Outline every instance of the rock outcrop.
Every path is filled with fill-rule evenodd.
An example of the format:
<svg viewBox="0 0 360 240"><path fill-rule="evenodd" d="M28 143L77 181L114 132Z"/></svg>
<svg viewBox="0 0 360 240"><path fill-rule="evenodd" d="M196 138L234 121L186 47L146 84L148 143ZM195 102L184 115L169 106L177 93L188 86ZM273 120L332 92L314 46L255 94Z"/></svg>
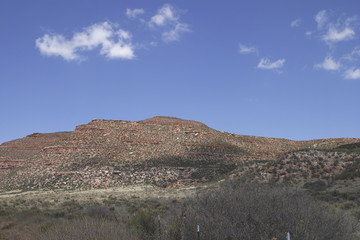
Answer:
<svg viewBox="0 0 360 240"><path fill-rule="evenodd" d="M35 133L24 138L5 143L0 146L0 189L74 188L94 188L118 186L137 183L151 183L163 186L170 186L174 184L185 184L208 181L238 171L238 166L245 162L260 160L274 160L287 152L302 149L322 148L324 149L359 142L359 139L329 139L306 141L294 141L283 139L244 136L216 131L199 122L167 117L156 117L136 122L113 120L93 120L88 124L77 126L73 132L69 132L45 134Z"/></svg>

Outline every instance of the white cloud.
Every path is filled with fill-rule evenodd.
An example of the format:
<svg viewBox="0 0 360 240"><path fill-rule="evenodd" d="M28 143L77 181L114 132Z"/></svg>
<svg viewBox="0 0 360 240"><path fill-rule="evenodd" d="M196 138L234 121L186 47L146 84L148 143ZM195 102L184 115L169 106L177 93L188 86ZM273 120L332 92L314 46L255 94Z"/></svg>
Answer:
<svg viewBox="0 0 360 240"><path fill-rule="evenodd" d="M315 20L317 23L318 28L320 29L325 25L328 20L328 15L326 10L321 10L323 11L319 11L315 16Z"/></svg>
<svg viewBox="0 0 360 240"><path fill-rule="evenodd" d="M335 26L330 26L327 33L321 38L325 41L330 42L337 42L342 41L349 40L353 39L355 34L354 30L349 27L347 27L342 30L337 29Z"/></svg>
<svg viewBox="0 0 360 240"><path fill-rule="evenodd" d="M140 9L136 8L137 9L131 9L127 8L126 13L126 14L130 19L134 19L138 17L139 15L144 14L145 10L144 9Z"/></svg>
<svg viewBox="0 0 360 240"><path fill-rule="evenodd" d="M251 46L246 46L240 43L239 44L239 53L242 54L247 54L254 53L258 54L258 50L255 47Z"/></svg>
<svg viewBox="0 0 360 240"><path fill-rule="evenodd" d="M314 67L318 69L331 70L331 71L338 70L341 66L341 64L340 63L335 61L331 56L327 56L322 63L314 65L316 66Z"/></svg>
<svg viewBox="0 0 360 240"><path fill-rule="evenodd" d="M354 48L350 54L346 54L341 58L348 61L353 62L358 60L360 56L360 47L358 46Z"/></svg>
<svg viewBox="0 0 360 240"><path fill-rule="evenodd" d="M306 32L305 33L305 34L307 37L311 37L313 33L314 32L308 31Z"/></svg>
<svg viewBox="0 0 360 240"><path fill-rule="evenodd" d="M346 13L336 16L334 11L321 10L315 15L315 21L317 24L317 30L312 32L312 35L317 36L322 41L328 45L333 55L337 52L341 57L335 59L329 55L324 58L322 62L314 64L314 68L321 69L329 71L333 71L346 70L343 74L344 78L349 79L356 79L360 78L360 68L351 68L350 64L357 64L360 58L360 48L353 45L354 41L350 42L349 40L357 39L357 32L360 23L357 15L349 17ZM342 44L347 47L345 48L352 47L352 52L345 54L342 52L338 52L340 48L334 46L337 44ZM344 43L345 41L349 41L348 43Z"/></svg>
<svg viewBox="0 0 360 240"><path fill-rule="evenodd" d="M320 35L322 40L326 42L331 47L333 43L354 39L355 35L355 30L359 24L357 21L357 16L349 17L345 18L346 15L344 14L339 17L334 21L330 18L330 14L326 10L322 10L317 13L315 17L316 22L318 27L318 32Z"/></svg>
<svg viewBox="0 0 360 240"><path fill-rule="evenodd" d="M348 79L360 79L360 70L359 68L357 69L348 69L345 73L345 78Z"/></svg>
<svg viewBox="0 0 360 240"><path fill-rule="evenodd" d="M79 59L79 57L74 51L74 47L61 35L53 35L51 36L47 34L46 33L43 37L36 40L36 45L39 49L42 54L48 56L60 56L67 60L72 60Z"/></svg>
<svg viewBox="0 0 360 240"><path fill-rule="evenodd" d="M290 24L290 25L292 28L297 27L299 27L301 24L302 20L298 18L298 19L293 20Z"/></svg>
<svg viewBox="0 0 360 240"><path fill-rule="evenodd" d="M190 30L187 24L179 23L177 23L175 27L169 31L164 32L162 33L162 37L163 41L167 42L179 40L180 36L180 33L185 32L191 31Z"/></svg>
<svg viewBox="0 0 360 240"><path fill-rule="evenodd" d="M280 59L274 62L271 62L270 59L266 58L262 58L259 63L257 67L261 69L277 69L283 67L284 63L285 63L285 59Z"/></svg>
<svg viewBox="0 0 360 240"><path fill-rule="evenodd" d="M151 18L150 23L149 21L150 26L163 26L169 23L178 22L179 17L176 14L173 7L169 4L165 4L162 8L158 10L158 13Z"/></svg>
<svg viewBox="0 0 360 240"><path fill-rule="evenodd" d="M176 41L180 39L180 34L185 32L189 32L190 28L188 24L180 22L180 17L179 15L173 6L169 4L166 4L156 12L158 13L152 17L148 23L151 28L158 29L160 28L162 31L162 39L165 43L166 42Z"/></svg>
<svg viewBox="0 0 360 240"><path fill-rule="evenodd" d="M59 34L46 34L42 37L36 40L36 46L44 56L59 56L69 61L74 60L80 60L85 59L77 53L86 50L92 50L97 47L101 46L100 54L104 55L108 58L113 59L113 58L132 59L135 57L134 52L134 48L131 42L131 34L128 32L121 29L115 30L111 24L107 22L92 25L86 28L81 32L75 32L73 36L70 40L65 39L65 37Z"/></svg>

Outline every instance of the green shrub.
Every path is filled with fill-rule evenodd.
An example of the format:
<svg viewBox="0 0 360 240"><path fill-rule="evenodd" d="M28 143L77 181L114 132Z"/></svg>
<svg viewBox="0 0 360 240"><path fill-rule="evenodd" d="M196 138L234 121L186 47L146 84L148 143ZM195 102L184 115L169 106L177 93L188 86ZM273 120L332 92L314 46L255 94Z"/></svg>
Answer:
<svg viewBox="0 0 360 240"><path fill-rule="evenodd" d="M88 216L97 218L102 219L106 219L110 220L114 217L112 212L107 208L102 206L91 206L93 207L88 207L86 210L86 215Z"/></svg>
<svg viewBox="0 0 360 240"><path fill-rule="evenodd" d="M155 218L154 220L155 213L153 211L144 209L140 209L135 215L135 216L130 219L127 223L127 226L136 228L140 233L142 235L146 235L151 236L155 234L156 228Z"/></svg>
<svg viewBox="0 0 360 240"><path fill-rule="evenodd" d="M326 186L325 182L321 181L322 180L318 180L313 182L308 182L304 184L304 188L309 190L316 191L321 191L325 190L327 186Z"/></svg>

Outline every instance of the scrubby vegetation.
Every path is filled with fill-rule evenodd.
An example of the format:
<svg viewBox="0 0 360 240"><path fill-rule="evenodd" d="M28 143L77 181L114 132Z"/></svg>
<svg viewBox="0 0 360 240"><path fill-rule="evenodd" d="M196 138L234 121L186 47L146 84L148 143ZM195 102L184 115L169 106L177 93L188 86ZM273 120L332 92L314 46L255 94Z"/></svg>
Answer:
<svg viewBox="0 0 360 240"><path fill-rule="evenodd" d="M311 199L301 191L292 190L283 186L279 186L252 184L245 185L232 183L225 186L219 190L211 192L199 197L189 206L188 215L188 223L195 222L202 225L204 239L271 239L275 238L280 239L285 239L286 233L290 232L293 239L299 239L303 240L310 239L355 239L353 234L356 232L356 223L351 221L345 214L338 211L331 210L322 204ZM197 239L190 237L191 233L187 232L188 236L185 239Z"/></svg>
<svg viewBox="0 0 360 240"><path fill-rule="evenodd" d="M149 183L164 187L176 185L187 185L207 182L217 180L233 174L242 174L251 175L253 162L264 160L274 162L270 169L257 169L258 177L268 181L280 179L281 181L290 178L298 179L324 177L337 172L333 172L326 168L322 172L321 167L331 164L333 159L337 158L341 165L343 157L331 156L326 160L327 155L321 152L296 153L292 156L285 154L302 149L309 150L328 150L338 147L343 156L357 149L359 139L325 139L306 141L294 141L282 139L238 135L214 130L199 122L167 117L155 117L142 121L134 122L110 120L94 120L87 124L77 126L73 132L43 134L35 133L23 138L5 143L0 146L0 192L21 189L25 191L64 189L99 189ZM312 156L313 154L321 165L302 162ZM276 162L281 156L297 162L297 167L290 162ZM298 170L303 171L297 175ZM312 168L307 171L306 167Z"/></svg>
<svg viewBox="0 0 360 240"><path fill-rule="evenodd" d="M200 239L216 240L249 239L285 239L287 232L290 232L292 240L306 240L310 239L325 240L360 239L357 235L358 229L357 220L350 216L341 209L335 210L307 195L305 191L278 185L235 182L227 182L216 188L209 188L183 200L170 199L166 201L154 200L146 200L135 197L125 200L110 195L100 204L81 204L75 199L70 199L59 206L64 210L47 210L35 208L14 214L10 213L3 213L4 217L14 220L0 227L4 230L15 229L18 224L14 219L29 219L25 225L32 229L24 239L47 239L51 240L74 239L103 239L156 240L160 239L167 240L197 239L197 225L200 226ZM5 239L23 239L18 237Z"/></svg>

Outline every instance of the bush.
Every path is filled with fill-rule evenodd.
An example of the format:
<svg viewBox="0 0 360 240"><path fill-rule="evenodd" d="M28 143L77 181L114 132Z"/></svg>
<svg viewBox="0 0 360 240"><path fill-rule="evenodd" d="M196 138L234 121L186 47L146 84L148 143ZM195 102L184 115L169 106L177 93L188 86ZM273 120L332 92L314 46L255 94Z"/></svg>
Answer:
<svg viewBox="0 0 360 240"><path fill-rule="evenodd" d="M313 182L308 182L304 184L304 188L309 190L316 191L322 191L326 189L327 187L325 183L326 182L320 181L322 180L318 180Z"/></svg>
<svg viewBox="0 0 360 240"><path fill-rule="evenodd" d="M354 239L353 235L356 231L356 223L349 220L350 218L342 213L333 211L321 204L311 199L305 195L303 191L293 190L280 186L275 186L255 184L250 184L230 183L219 189L199 196L188 205L186 215L184 222L184 233L185 239L196 239L196 225L199 224L201 231L201 239L221 240L225 239L230 240L241 239L246 240L261 239L285 239L287 232L291 232L291 240L306 240L310 239L327 240L345 240Z"/></svg>
<svg viewBox="0 0 360 240"><path fill-rule="evenodd" d="M156 229L156 225L154 219L154 212L153 212L149 210L141 209L136 214L136 215L127 222L127 226L134 227L137 229L142 236L153 236L155 233Z"/></svg>
<svg viewBox="0 0 360 240"><path fill-rule="evenodd" d="M111 217L113 213L106 208L100 207L89 208L86 212L86 217L71 220L65 219L58 219L56 224L44 225L42 231L37 239L58 240L69 240L98 239L111 240L115 239L138 240L154 240L160 239L173 240L197 240L196 226L200 224L200 239L213 240L253 240L286 239L286 233L290 232L292 240L349 240L356 239L354 235L358 231L357 222L353 221L350 217L340 210L336 211L307 196L304 190L295 190L281 185L229 182L219 188L205 191L184 202L173 202L167 212L162 212L160 232L155 217L158 213L148 208L140 209L126 223ZM330 198L339 198L341 194L337 192L329 193L313 191ZM344 208L352 207L352 201L342 206Z"/></svg>
<svg viewBox="0 0 360 240"><path fill-rule="evenodd" d="M86 215L88 216L97 218L102 219L106 219L110 220L114 217L112 212L108 209L106 207L100 206L91 206L93 207L88 207L86 210Z"/></svg>

